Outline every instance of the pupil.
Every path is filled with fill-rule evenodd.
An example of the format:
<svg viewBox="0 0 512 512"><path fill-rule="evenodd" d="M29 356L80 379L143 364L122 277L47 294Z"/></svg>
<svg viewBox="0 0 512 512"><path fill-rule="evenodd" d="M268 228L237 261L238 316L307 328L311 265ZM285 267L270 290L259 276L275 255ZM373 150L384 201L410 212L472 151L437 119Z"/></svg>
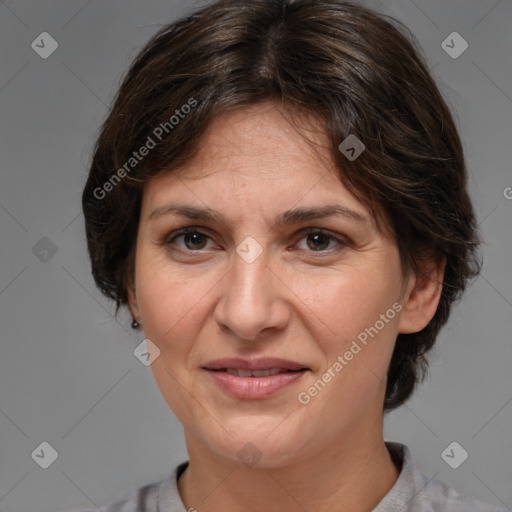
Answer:
<svg viewBox="0 0 512 512"><path fill-rule="evenodd" d="M203 235L199 233L188 233L186 234L185 235L185 242L186 246L190 249L199 249L205 246L205 241ZM201 243L201 239L203 239L202 242L204 243Z"/></svg>
<svg viewBox="0 0 512 512"><path fill-rule="evenodd" d="M315 235L310 235L310 237L308 237L308 242L309 247L313 249L314 250L322 250L327 248L329 244L329 237L323 234L313 234ZM319 244L315 245L313 245L309 244L313 239L315 243L319 242ZM324 243L321 242L323 241Z"/></svg>

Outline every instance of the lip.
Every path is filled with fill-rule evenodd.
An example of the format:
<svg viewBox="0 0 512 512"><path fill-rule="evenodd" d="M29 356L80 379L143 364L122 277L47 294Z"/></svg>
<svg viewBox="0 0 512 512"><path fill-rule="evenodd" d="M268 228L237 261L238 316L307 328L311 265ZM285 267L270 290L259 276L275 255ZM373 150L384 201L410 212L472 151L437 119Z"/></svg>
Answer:
<svg viewBox="0 0 512 512"><path fill-rule="evenodd" d="M212 361L206 364L203 368L219 388L231 397L245 400L262 399L270 397L300 380L309 369L297 362L276 358L243 359L239 358L226 358ZM279 368L291 371L260 377L240 377L221 370L229 369L262 370L270 368Z"/></svg>
<svg viewBox="0 0 512 512"><path fill-rule="evenodd" d="M269 368L280 368L290 370L308 369L305 365L297 362L278 358L263 357L263 358L252 359L236 358L228 358L218 359L208 362L202 367L209 370L218 370L230 368L237 369L235 368L251 370L263 370Z"/></svg>

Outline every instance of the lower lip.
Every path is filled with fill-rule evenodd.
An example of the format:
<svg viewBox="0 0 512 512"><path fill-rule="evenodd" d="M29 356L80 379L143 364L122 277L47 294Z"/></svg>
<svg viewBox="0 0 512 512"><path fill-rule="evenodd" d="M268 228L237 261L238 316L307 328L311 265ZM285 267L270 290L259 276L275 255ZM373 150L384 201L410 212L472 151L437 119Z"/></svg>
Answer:
<svg viewBox="0 0 512 512"><path fill-rule="evenodd" d="M303 377L307 370L289 372L263 377L241 377L222 371L216 371L206 370L220 388L233 397L240 399L260 399L269 397L296 382Z"/></svg>

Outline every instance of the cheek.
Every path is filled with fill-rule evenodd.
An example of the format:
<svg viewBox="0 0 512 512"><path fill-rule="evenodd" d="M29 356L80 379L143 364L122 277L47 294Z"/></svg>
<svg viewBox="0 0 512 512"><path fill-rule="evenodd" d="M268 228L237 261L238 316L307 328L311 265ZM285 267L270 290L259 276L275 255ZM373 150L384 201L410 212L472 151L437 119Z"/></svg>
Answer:
<svg viewBox="0 0 512 512"><path fill-rule="evenodd" d="M193 297L187 294L187 284L181 280L166 279L165 276L160 275L155 279L148 279L139 284L138 295L139 304L146 334L148 330L158 335L158 339L164 337L166 333L172 333L179 322L180 318L184 318L193 306Z"/></svg>
<svg viewBox="0 0 512 512"><path fill-rule="evenodd" d="M189 355L199 334L202 325L197 316L203 315L202 308L205 289L199 286L194 286L194 281L183 277L183 273L179 276L168 268L148 265L152 270L138 273L137 294L141 316L143 320L145 337L151 340L160 350L159 357L152 363L151 368L155 381L166 403L184 425L195 424L194 417L203 414L202 410L196 411L191 406L188 390L194 390L188 366Z"/></svg>
<svg viewBox="0 0 512 512"><path fill-rule="evenodd" d="M398 320L397 303L400 287L400 280L396 278L395 269L392 261L387 265L346 268L314 280L306 277L296 279L293 290L302 303L303 321L324 357L324 367L319 370L318 378L330 369L330 374L324 377L328 382L323 399L317 401L316 406L323 402L332 405L332 412L335 416L346 413L351 408L357 409L371 402L380 400L385 384L387 370L396 339Z"/></svg>
<svg viewBox="0 0 512 512"><path fill-rule="evenodd" d="M144 335L154 343L160 351L159 355L151 365L153 375L163 397L171 409L181 418L185 421L188 416L188 410L185 406L188 402L184 388L190 388L188 366L188 356L201 326L194 320L193 315L197 315L200 311L201 303L201 296L198 290L189 282L166 269L159 268L154 266L146 266L152 269L149 273L142 270L137 274L137 297L144 328Z"/></svg>
<svg viewBox="0 0 512 512"><path fill-rule="evenodd" d="M209 272L204 272L200 275L194 275L189 269L171 263L161 254L153 255L142 250L138 260L136 275L137 299L146 334L151 334L163 344L167 343L167 339L176 339L178 331L184 331L185 325L189 331L196 324L190 320L200 309L201 302L207 295L209 290L214 286L215 278Z"/></svg>
<svg viewBox="0 0 512 512"><path fill-rule="evenodd" d="M367 328L371 327L392 305L397 297L399 289L395 282L389 277L394 273L389 268L387 272L367 267L357 268L353 267L340 269L332 273L315 276L297 273L290 282L294 284L291 287L297 304L302 312L303 320L307 321L310 331L317 334L316 339L325 348L341 349ZM388 319L390 325L392 319Z"/></svg>

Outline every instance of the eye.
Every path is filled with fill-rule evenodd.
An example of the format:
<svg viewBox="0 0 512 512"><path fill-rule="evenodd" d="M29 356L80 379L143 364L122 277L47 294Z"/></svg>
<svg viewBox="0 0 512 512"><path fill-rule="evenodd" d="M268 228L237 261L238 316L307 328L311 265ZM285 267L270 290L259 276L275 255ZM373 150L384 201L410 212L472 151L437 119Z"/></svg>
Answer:
<svg viewBox="0 0 512 512"><path fill-rule="evenodd" d="M299 249L304 250L308 250L314 252L323 252L349 245L346 240L336 237L329 233L317 228L308 228L304 233L302 240L305 240L306 244L306 249L298 244Z"/></svg>
<svg viewBox="0 0 512 512"><path fill-rule="evenodd" d="M209 239L211 240L210 236L196 228L185 228L176 233L164 242L168 245L177 245L181 249L191 251L199 251L205 248ZM182 244L176 242L181 239Z"/></svg>
<svg viewBox="0 0 512 512"><path fill-rule="evenodd" d="M349 245L347 240L343 239L323 230L316 228L308 228L302 232L302 237L296 247L300 250L311 252L320 253L331 252ZM164 245L171 246L175 246L180 250L186 252L198 252L210 248L207 246L209 241L214 242L209 235L195 227L186 227L172 234L164 241Z"/></svg>

